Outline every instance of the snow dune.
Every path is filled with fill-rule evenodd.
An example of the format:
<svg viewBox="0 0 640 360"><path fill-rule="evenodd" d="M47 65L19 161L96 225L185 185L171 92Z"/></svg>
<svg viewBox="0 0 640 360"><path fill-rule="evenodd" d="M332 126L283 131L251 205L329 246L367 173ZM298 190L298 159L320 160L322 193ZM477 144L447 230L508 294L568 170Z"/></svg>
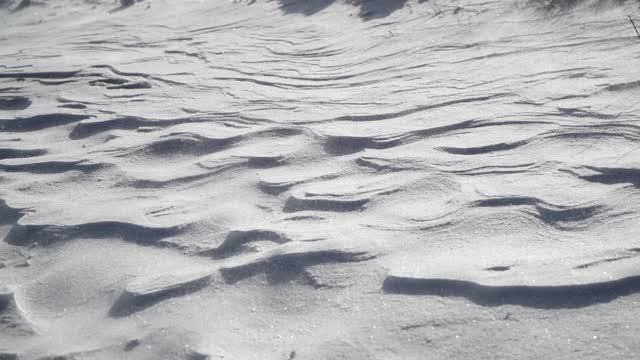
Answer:
<svg viewBox="0 0 640 360"><path fill-rule="evenodd" d="M314 0L200 1L0 0L0 257L0 359L215 359L293 359L610 358L631 359L640 352L636 339L640 326L633 318L640 294L640 71L640 41L627 17L640 17L637 1Z"/></svg>

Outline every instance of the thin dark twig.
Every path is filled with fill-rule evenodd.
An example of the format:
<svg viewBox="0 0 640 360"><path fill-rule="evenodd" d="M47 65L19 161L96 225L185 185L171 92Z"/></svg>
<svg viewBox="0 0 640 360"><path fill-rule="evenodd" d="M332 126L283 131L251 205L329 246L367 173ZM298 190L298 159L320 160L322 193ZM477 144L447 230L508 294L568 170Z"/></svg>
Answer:
<svg viewBox="0 0 640 360"><path fill-rule="evenodd" d="M632 16L628 16L630 21L634 28L636 33L638 36L639 39L640 37L640 33L637 28L632 18L630 17Z"/></svg>

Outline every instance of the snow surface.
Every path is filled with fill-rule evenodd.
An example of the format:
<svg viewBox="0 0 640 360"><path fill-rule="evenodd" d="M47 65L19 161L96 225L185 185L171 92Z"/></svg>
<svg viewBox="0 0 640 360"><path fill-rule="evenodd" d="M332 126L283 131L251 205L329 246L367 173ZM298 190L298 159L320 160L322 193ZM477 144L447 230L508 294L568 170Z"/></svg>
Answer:
<svg viewBox="0 0 640 360"><path fill-rule="evenodd" d="M640 325L633 314L640 310L640 41L628 17L640 20L638 1L316 0L201 1L0 0L0 238L0 359L543 359L631 359L640 354Z"/></svg>

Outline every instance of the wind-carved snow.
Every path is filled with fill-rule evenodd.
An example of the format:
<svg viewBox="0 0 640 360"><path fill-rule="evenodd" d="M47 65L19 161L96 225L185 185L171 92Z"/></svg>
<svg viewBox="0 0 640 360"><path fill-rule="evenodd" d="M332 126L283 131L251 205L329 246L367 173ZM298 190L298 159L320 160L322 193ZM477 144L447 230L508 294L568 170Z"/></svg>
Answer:
<svg viewBox="0 0 640 360"><path fill-rule="evenodd" d="M639 293L640 159L638 40L626 15L637 13L638 3L593 1L503 2L455 1L253 1L115 2L70 1L0 1L0 214L0 316L9 330L0 337L0 357L24 354L26 358L59 355L113 358L121 350L140 358L171 354L193 359L213 357L225 346L242 359L247 342L238 332L258 333L280 326L286 338L293 334L282 321L294 307L319 323L352 319L349 326L364 321L352 312L346 315L331 309L356 306L371 319L401 317L419 301L463 301L486 309L514 305L532 310L578 309L598 306ZM313 335L319 358L373 356L328 330ZM257 342L248 354L294 359L297 352L265 353ZM373 350L376 346L354 329L349 335ZM327 316L309 309L322 302ZM215 349L213 339L224 339L228 344ZM212 331L214 318L227 326ZM91 339L96 323L106 326ZM463 352L434 354L449 359ZM421 329L423 325L403 325L402 330Z"/></svg>

